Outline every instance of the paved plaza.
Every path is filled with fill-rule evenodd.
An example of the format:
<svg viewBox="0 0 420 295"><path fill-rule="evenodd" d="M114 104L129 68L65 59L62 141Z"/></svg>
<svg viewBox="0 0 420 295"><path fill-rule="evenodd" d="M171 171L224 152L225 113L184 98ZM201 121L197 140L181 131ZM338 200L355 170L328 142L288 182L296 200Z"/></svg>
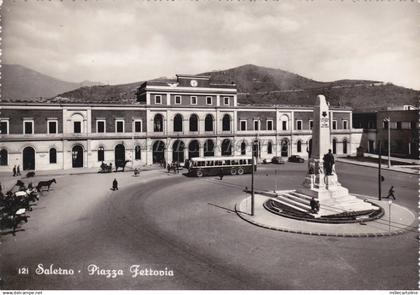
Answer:
<svg viewBox="0 0 420 295"><path fill-rule="evenodd" d="M15 236L5 233L1 234L2 259L1 272L3 289L416 289L418 281L418 245L417 224L402 234L384 237L352 238L305 235L271 230L246 222L235 213L235 206L247 197L243 189L250 184L250 175L226 177L189 178L179 174L169 174L159 167L155 167L135 178L131 172L106 174L68 174L54 175L57 181L50 192L43 192L27 223L21 226ZM257 190L286 189L299 186L307 168L306 164L287 163L283 165L259 165L255 180ZM377 169L342 163L337 163L337 171L343 184L353 193L377 196ZM390 185L394 185L397 199L394 205L405 207L417 215L418 175L384 170L384 193ZM132 264L147 268L173 270L174 276L161 277L145 276L133 278L128 269ZM74 269L75 276L50 275L37 275L34 270L40 265ZM123 269L125 274L112 278L97 274L90 275L87 269L92 263L103 269ZM4 175L1 181L4 187L10 186L17 179ZM114 177L119 181L119 191L109 190ZM17 270L27 266L31 272L27 275L19 275ZM54 176L42 175L30 180L35 183ZM392 227L399 225L393 220ZM367 226L357 224L361 229Z"/></svg>

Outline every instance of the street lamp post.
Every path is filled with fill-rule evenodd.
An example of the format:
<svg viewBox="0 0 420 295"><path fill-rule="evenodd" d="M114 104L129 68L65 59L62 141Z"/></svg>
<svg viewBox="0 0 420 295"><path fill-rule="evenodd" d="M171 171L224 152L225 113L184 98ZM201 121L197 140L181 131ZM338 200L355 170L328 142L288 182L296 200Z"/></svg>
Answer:
<svg viewBox="0 0 420 295"><path fill-rule="evenodd" d="M254 151L252 154L252 166L251 189L251 216L254 216Z"/></svg>
<svg viewBox="0 0 420 295"><path fill-rule="evenodd" d="M387 128L388 127L387 133L388 137L388 168L392 167L391 166L391 161L390 157L391 153L391 149L390 134L390 126L391 120L390 122L390 117L386 118L383 120L388 123L387 126L388 124Z"/></svg>
<svg viewBox="0 0 420 295"><path fill-rule="evenodd" d="M134 118L132 118L132 156L131 154L132 158L132 169L134 169L135 152L135 146L134 137L135 127Z"/></svg>
<svg viewBox="0 0 420 295"><path fill-rule="evenodd" d="M390 233L391 225L391 210L392 200L389 200L388 204L389 202L389 231Z"/></svg>
<svg viewBox="0 0 420 295"><path fill-rule="evenodd" d="M381 164L382 160L381 153L381 143L379 140L378 145L378 149L379 159L378 163L379 167L378 172L378 193L379 201L381 201L381 184L382 180L381 171Z"/></svg>

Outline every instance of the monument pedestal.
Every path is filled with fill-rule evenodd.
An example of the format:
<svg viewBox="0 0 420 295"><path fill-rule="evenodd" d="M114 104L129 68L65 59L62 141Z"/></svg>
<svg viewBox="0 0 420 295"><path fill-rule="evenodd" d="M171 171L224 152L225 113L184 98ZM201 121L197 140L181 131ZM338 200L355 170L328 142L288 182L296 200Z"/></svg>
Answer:
<svg viewBox="0 0 420 295"><path fill-rule="evenodd" d="M370 203L364 201L350 194L348 189L342 186L338 181L337 174L333 173L334 174L326 176L324 173L316 174L308 174L305 179L302 187L297 189L295 192L303 196L313 197L320 202L320 209L318 214L314 214L314 217L333 215L344 213L351 213L359 211L361 212L366 211L377 210L378 208Z"/></svg>

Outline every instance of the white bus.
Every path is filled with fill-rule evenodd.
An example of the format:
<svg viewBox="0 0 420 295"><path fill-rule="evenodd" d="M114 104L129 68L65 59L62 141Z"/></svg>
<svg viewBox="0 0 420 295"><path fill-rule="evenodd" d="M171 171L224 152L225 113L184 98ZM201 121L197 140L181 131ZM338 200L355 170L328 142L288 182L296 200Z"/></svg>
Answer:
<svg viewBox="0 0 420 295"><path fill-rule="evenodd" d="M233 156L229 157L199 157L190 159L189 171L189 175L194 176L200 177L205 176L220 175L222 172L224 176L228 174L233 175L240 175L252 172L252 157L248 156ZM254 168L256 171L256 163L254 160Z"/></svg>

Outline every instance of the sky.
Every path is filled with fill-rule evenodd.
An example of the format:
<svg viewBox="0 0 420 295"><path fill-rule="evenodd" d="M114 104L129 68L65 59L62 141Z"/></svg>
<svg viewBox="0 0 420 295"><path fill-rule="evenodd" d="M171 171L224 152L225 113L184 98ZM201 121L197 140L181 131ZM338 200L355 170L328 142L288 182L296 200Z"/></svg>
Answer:
<svg viewBox="0 0 420 295"><path fill-rule="evenodd" d="M196 74L204 72L231 68L246 64L252 64L285 70L319 81L331 81L341 79L366 79L383 81L420 90L420 0L327 0L257 1L179 0L171 1L123 0L43 0L4 0L2 8L2 63L20 64L45 74L70 82L97 81L107 84L120 84L179 74Z"/></svg>

